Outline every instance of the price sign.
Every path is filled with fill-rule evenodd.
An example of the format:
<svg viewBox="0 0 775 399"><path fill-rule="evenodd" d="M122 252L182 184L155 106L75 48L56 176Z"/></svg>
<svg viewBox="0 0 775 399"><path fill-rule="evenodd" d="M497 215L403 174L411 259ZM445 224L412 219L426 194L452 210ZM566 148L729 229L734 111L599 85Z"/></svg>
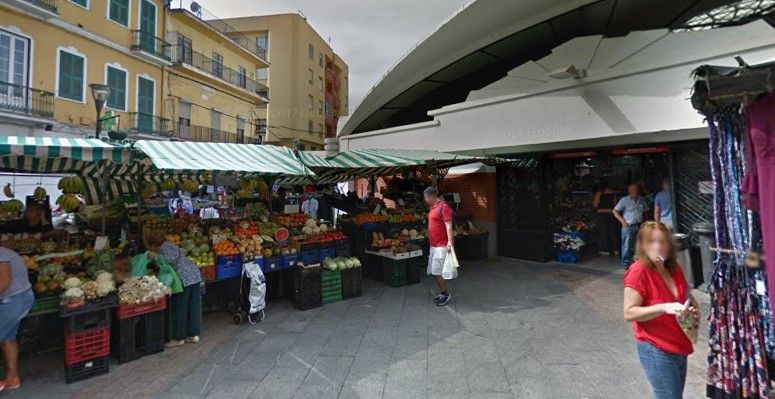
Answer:
<svg viewBox="0 0 775 399"><path fill-rule="evenodd" d="M106 236L98 236L95 241L94 250L95 251L100 251L106 248L108 243L108 237Z"/></svg>

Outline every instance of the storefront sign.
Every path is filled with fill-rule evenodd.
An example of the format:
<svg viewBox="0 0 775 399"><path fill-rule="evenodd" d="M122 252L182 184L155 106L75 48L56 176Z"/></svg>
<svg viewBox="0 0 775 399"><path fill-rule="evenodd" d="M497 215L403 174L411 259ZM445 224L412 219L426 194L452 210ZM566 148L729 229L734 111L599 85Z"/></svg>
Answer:
<svg viewBox="0 0 775 399"><path fill-rule="evenodd" d="M641 154L664 153L669 151L668 146L664 145L659 146L644 147L632 148L617 148L613 150L613 155L626 155Z"/></svg>
<svg viewBox="0 0 775 399"><path fill-rule="evenodd" d="M550 159L570 159L585 158L594 157L598 155L596 151L577 151L579 152L558 153L554 154L550 154Z"/></svg>

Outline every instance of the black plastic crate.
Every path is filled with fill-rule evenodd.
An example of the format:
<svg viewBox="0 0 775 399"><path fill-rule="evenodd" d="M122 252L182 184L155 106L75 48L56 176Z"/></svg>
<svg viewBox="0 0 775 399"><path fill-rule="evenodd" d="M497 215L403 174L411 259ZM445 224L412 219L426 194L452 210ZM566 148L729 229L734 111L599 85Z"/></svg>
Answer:
<svg viewBox="0 0 775 399"><path fill-rule="evenodd" d="M294 292L299 292L320 291L322 282L322 268L318 266L316 267L298 267L293 270L294 279L293 277Z"/></svg>
<svg viewBox="0 0 775 399"><path fill-rule="evenodd" d="M111 352L119 364L141 358L139 336L138 332L141 316L135 316L130 318L122 319L115 318L113 322L111 341Z"/></svg>
<svg viewBox="0 0 775 399"><path fill-rule="evenodd" d="M79 313L65 317L65 331L69 334L74 334L96 329L106 328L111 326L111 307L89 312Z"/></svg>
<svg viewBox="0 0 775 399"><path fill-rule="evenodd" d="M17 342L19 346L19 353L22 358L27 358L56 350L63 347L64 337L63 318L62 320L56 312L36 315L28 316L21 320L17 336Z"/></svg>
<svg viewBox="0 0 775 399"><path fill-rule="evenodd" d="M408 261L404 259L398 260L387 258L383 258L382 262L382 266L384 282L389 286L394 287L399 287L407 284L407 265Z"/></svg>
<svg viewBox="0 0 775 399"><path fill-rule="evenodd" d="M323 305L322 289L316 291L311 291L297 292L294 301L296 308L300 310L307 310L320 307Z"/></svg>
<svg viewBox="0 0 775 399"><path fill-rule="evenodd" d="M363 276L372 280L378 281L380 282L384 281L384 275L382 269L382 261L383 257L376 255L366 254L364 258L365 262L362 262L363 272Z"/></svg>
<svg viewBox="0 0 775 399"><path fill-rule="evenodd" d="M362 267L355 267L348 269L342 270L342 295L344 299L362 296Z"/></svg>
<svg viewBox="0 0 775 399"><path fill-rule="evenodd" d="M99 299L85 301L84 305L74 308L61 307L59 311L61 317L67 317L95 312L101 310L110 309L118 306L118 298L117 294L111 294Z"/></svg>
<svg viewBox="0 0 775 399"><path fill-rule="evenodd" d="M284 287L285 273L267 273L265 276L266 291L265 298L271 300L284 298Z"/></svg>
<svg viewBox="0 0 775 399"><path fill-rule="evenodd" d="M343 239L335 243L335 252L337 257L352 257L352 251L351 246L350 239Z"/></svg>
<svg viewBox="0 0 775 399"><path fill-rule="evenodd" d="M142 356L160 352L164 350L165 336L165 312L162 310L156 312L148 313L140 316L139 329L140 333L139 346L139 351Z"/></svg>
<svg viewBox="0 0 775 399"><path fill-rule="evenodd" d="M427 272L427 258L424 256L420 256L418 257L412 258L407 261L407 284L417 284L421 282L423 272Z"/></svg>
<svg viewBox="0 0 775 399"><path fill-rule="evenodd" d="M110 372L109 371L109 356L99 358L79 363L69 366L65 366L65 380L67 384L84 380Z"/></svg>

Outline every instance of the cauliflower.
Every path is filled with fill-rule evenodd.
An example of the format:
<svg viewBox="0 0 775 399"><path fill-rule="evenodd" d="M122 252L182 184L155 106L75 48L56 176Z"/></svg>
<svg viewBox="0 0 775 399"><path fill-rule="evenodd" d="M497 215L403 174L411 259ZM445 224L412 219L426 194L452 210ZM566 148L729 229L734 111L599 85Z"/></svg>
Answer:
<svg viewBox="0 0 775 399"><path fill-rule="evenodd" d="M328 229L328 226L325 224L321 224L319 228L320 232L321 232L325 233Z"/></svg>
<svg viewBox="0 0 775 399"><path fill-rule="evenodd" d="M73 287L66 290L62 295L62 299L69 300L71 300L80 299L84 297L84 293L82 289L77 287Z"/></svg>
<svg viewBox="0 0 775 399"><path fill-rule="evenodd" d="M75 277L70 277L63 282L62 286L65 290L73 288L80 288L82 284L82 282L79 278Z"/></svg>

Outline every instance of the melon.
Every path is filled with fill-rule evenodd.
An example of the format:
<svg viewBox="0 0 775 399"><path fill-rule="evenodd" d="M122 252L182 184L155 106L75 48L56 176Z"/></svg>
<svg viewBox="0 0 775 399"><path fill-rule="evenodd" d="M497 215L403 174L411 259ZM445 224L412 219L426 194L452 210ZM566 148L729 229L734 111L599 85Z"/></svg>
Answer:
<svg viewBox="0 0 775 399"><path fill-rule="evenodd" d="M287 228L281 227L275 231L274 237L276 241L285 241L289 238L290 234L289 230Z"/></svg>

